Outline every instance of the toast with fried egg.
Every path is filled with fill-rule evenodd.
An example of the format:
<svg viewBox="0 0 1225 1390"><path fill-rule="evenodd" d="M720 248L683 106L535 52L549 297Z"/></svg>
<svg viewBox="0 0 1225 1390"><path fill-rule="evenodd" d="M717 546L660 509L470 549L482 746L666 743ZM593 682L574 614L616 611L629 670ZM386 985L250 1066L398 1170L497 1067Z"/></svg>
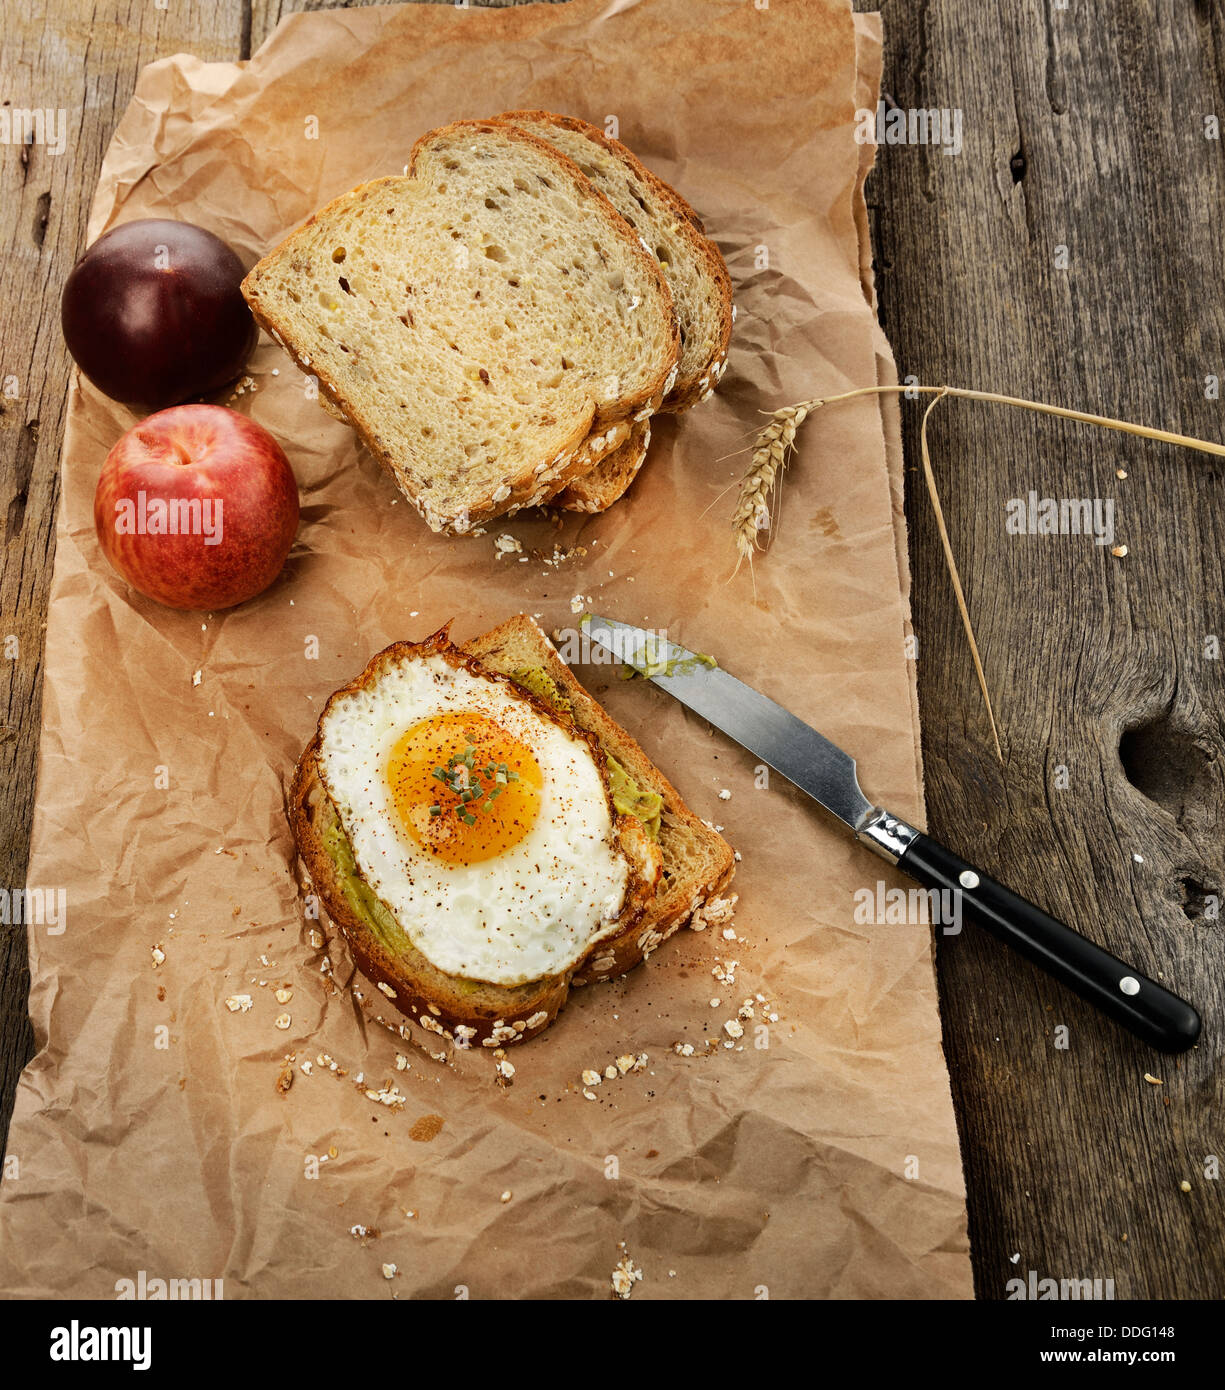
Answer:
<svg viewBox="0 0 1225 1390"><path fill-rule="evenodd" d="M540 628L520 616L460 650L444 630L422 643L396 643L374 658L361 676L331 696L295 772L289 799L290 828L316 893L372 988L354 987L364 1008L408 1037L414 1025L460 1045L502 1046L537 1035L555 1018L573 985L608 978L636 965L728 883L734 865L731 847L692 814L638 746L575 681Z"/></svg>

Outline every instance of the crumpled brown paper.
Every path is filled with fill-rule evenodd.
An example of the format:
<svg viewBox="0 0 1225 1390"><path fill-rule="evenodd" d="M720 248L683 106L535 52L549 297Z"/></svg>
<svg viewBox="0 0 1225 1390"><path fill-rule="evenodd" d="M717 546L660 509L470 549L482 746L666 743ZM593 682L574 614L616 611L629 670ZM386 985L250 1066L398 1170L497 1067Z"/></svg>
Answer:
<svg viewBox="0 0 1225 1390"><path fill-rule="evenodd" d="M939 1029L928 931L854 922L853 892L890 874L782 779L759 789L752 758L651 687L590 667L583 676L688 797L741 850L735 928L681 933L622 982L579 991L543 1038L511 1052L513 1082L497 1085L492 1056L408 1045L365 1018L342 989L351 967L327 924L311 921L283 812L286 782L327 695L391 639L423 637L453 616L460 641L523 609L552 629L573 624L572 604L671 632L853 749L868 793L911 819L922 815L912 668L903 652L908 590L896 410L868 399L824 411L804 429L770 553L730 582L733 488L762 409L891 376L892 361L874 320L861 182L870 154L853 142L853 109L876 102L880 28L836 0L694 5L690 0L576 0L565 6L486 10L417 6L295 14L247 64L204 64L183 55L146 68L105 161L89 233L138 216L173 216L211 227L250 263L318 206L361 180L400 170L417 135L446 121L532 105L618 122L622 138L695 204L729 259L740 312L721 393L688 415L658 419L650 459L628 498L600 518L516 519L471 541L433 537L346 429L305 398L304 380L267 341L250 366L257 389L233 400L282 440L302 486L302 529L285 575L261 598L223 615L177 615L129 593L100 557L90 505L102 458L133 417L73 380L46 659L44 726L29 887L67 889L66 929L30 926L36 1056L21 1078L0 1199L0 1289L10 1295L113 1297L122 1279L220 1279L223 1297L604 1296L623 1254L642 1272L634 1298L968 1296L962 1177ZM586 547L556 566L493 551L501 531L533 551ZM581 1072L645 1053L646 1067L582 1093ZM755 1010L736 1046L722 1028L748 999ZM402 1107L370 1099L394 1086Z"/></svg>

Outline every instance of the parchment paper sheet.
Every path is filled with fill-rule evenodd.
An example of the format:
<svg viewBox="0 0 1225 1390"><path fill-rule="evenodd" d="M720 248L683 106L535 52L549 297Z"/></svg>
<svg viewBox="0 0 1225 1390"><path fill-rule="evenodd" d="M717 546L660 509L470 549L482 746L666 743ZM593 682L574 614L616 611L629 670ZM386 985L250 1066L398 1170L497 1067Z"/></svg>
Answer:
<svg viewBox="0 0 1225 1390"><path fill-rule="evenodd" d="M628 498L600 518L514 519L473 540L434 538L273 345L263 343L250 369L258 388L233 400L282 440L302 486L303 524L286 574L262 598L224 615L178 615L133 596L103 562L92 530L91 499L103 456L134 417L74 379L65 445L30 887L67 890L66 930L30 926L36 1056L21 1078L8 1152L19 1168L0 1188L0 1288L6 1295L114 1297L119 1279L222 1279L224 1297L607 1297L621 1242L642 1274L634 1298L969 1296L962 1179L925 928L855 923L853 891L893 876L780 779L758 789L753 759L651 688L595 666L583 678L739 851L737 937L683 931L622 982L576 991L557 1025L512 1056L514 1083L500 1088L487 1051L435 1058L365 1019L340 983L352 969L328 925L311 922L283 813L286 780L327 696L391 639L422 637L452 617L460 641L523 609L552 629L572 625L571 604L670 631L855 750L868 794L914 820L923 816L912 667L904 657L908 588L896 413L869 399L826 411L804 429L771 551L730 583L732 486L763 408L884 379L893 365L874 319L861 188L870 153L853 142L853 109L876 101L880 26L836 0L772 0L768 9L722 0L574 0L570 5L492 10L410 6L293 15L248 64L204 64L183 55L146 68L105 160L89 238L119 220L168 215L211 227L250 263L326 200L364 179L401 170L414 137L445 121L534 105L620 123L621 137L695 204L730 262L740 312L722 391L689 415L658 419L651 458ZM580 1071L645 1051L648 1067L581 1096ZM586 547L557 567L493 554L503 530L531 549ZM740 1047L705 1049L746 997L764 994ZM402 1109L366 1098L388 1083L400 1089ZM275 1082L291 1053L293 1088L281 1096ZM250 1012L226 1010L234 994L252 995ZM710 972L738 960L733 986Z"/></svg>

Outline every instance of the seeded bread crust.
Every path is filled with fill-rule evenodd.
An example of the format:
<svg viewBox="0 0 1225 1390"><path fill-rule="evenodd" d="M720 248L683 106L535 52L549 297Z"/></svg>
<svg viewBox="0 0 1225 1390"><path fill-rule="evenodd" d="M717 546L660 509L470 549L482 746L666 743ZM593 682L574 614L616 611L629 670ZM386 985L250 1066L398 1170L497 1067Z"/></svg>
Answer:
<svg viewBox="0 0 1225 1390"><path fill-rule="evenodd" d="M634 424L626 439L611 453L604 457L598 467L574 480L554 498L554 504L566 510L590 513L602 512L624 495L646 460L651 437L651 423L647 420Z"/></svg>
<svg viewBox="0 0 1225 1390"><path fill-rule="evenodd" d="M542 110L517 110L501 113L497 118L557 145L560 153L576 162L648 245L665 251L664 273L674 293L684 341L677 379L661 405L663 413L681 412L710 396L725 372L734 316L732 283L726 263L716 244L706 236L700 216L678 192L647 168L628 147L582 119ZM604 177L587 156L584 142L611 157L625 181ZM685 293L691 283L695 294Z"/></svg>
<svg viewBox="0 0 1225 1390"><path fill-rule="evenodd" d="M513 986L466 981L439 969L409 942L403 950L392 953L371 932L350 905L326 845L326 832L339 819L319 766L320 735L318 730L297 764L286 809L295 843L319 900L345 940L357 969L371 983L368 991L357 984L354 997L369 1011L386 1011L389 1006L428 1033L449 1038L460 1045L503 1046L538 1034L554 1019L567 998L572 979L605 944L603 940L592 943L584 957L565 972ZM513 688L516 697L525 699L546 719L580 735L591 751L607 787L607 759L597 739L564 719L545 702L450 643L446 628L421 643L396 642L375 656L360 675L332 695L320 716L320 728L334 700L372 684L386 665L405 658L440 657L449 664ZM638 924L654 896L660 873L660 856L637 820L617 813L609 796L609 807L619 846L630 860L632 872L617 936ZM406 1022L394 1024L405 1038L411 1034Z"/></svg>
<svg viewBox="0 0 1225 1390"><path fill-rule="evenodd" d="M300 369L317 377L320 396L348 420L433 530L461 533L505 513L542 503L595 464L584 443L653 404L673 387L682 344L669 287L658 264L603 194L555 146L506 122L466 121L429 132L413 145L407 177L375 180L331 201L255 266L242 285L256 321L284 347ZM408 440L432 383L426 379L404 416L387 408L381 372L404 387L405 356L395 343L414 344L413 371L426 372L436 348L420 334L439 331L465 340L454 363L443 353L446 367L456 373L468 357L501 364L497 340L489 339L491 299L464 312L460 333L453 308L444 322L417 321L410 302L399 316L344 283L324 312L346 312L354 321L336 320L345 336L356 330L360 343L341 347L331 328L297 291L306 282L339 280L330 244L347 230L376 236L401 195L411 206L428 197L436 221L456 198L455 223L475 230L451 235L476 237L481 225L541 239L537 252L515 251L526 265L499 271L488 263L512 255L480 232L475 253L434 284L471 286L475 302L486 289L506 302L506 317L541 315L535 300L515 299L508 288L520 273L534 276L559 315L586 315L587 336L562 343L557 383L525 359L510 360L495 384L483 366L465 407L437 405L438 432L462 438L471 421L475 454L439 445L434 455L415 435ZM460 194L448 192L446 171L465 162L495 169L517 196L521 177L525 197L559 199L568 209L564 235L574 237L574 274L560 263L562 247L522 215L509 224L492 196L466 214ZM645 331L632 340L612 328L630 284L650 308ZM519 379L534 383L530 408L511 391L495 398L483 396ZM558 353L555 333L541 331L529 356ZM596 378L618 383L613 393L594 394ZM595 288L596 274L608 274L609 289ZM370 257L371 273L382 276L381 263ZM565 378L568 352L577 371ZM438 260L438 244L431 241L429 254Z"/></svg>

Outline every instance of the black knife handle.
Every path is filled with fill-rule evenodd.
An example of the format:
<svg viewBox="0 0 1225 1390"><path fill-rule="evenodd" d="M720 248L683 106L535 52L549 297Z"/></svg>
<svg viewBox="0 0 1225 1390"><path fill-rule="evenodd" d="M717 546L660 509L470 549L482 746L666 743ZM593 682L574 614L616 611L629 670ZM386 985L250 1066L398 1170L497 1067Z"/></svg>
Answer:
<svg viewBox="0 0 1225 1390"><path fill-rule="evenodd" d="M925 888L958 892L965 915L1148 1044L1167 1053L1189 1050L1199 1036L1202 1021L1197 1011L1182 999L981 872L937 842L895 818L887 817L891 844L882 848L882 837L861 832L861 837Z"/></svg>

